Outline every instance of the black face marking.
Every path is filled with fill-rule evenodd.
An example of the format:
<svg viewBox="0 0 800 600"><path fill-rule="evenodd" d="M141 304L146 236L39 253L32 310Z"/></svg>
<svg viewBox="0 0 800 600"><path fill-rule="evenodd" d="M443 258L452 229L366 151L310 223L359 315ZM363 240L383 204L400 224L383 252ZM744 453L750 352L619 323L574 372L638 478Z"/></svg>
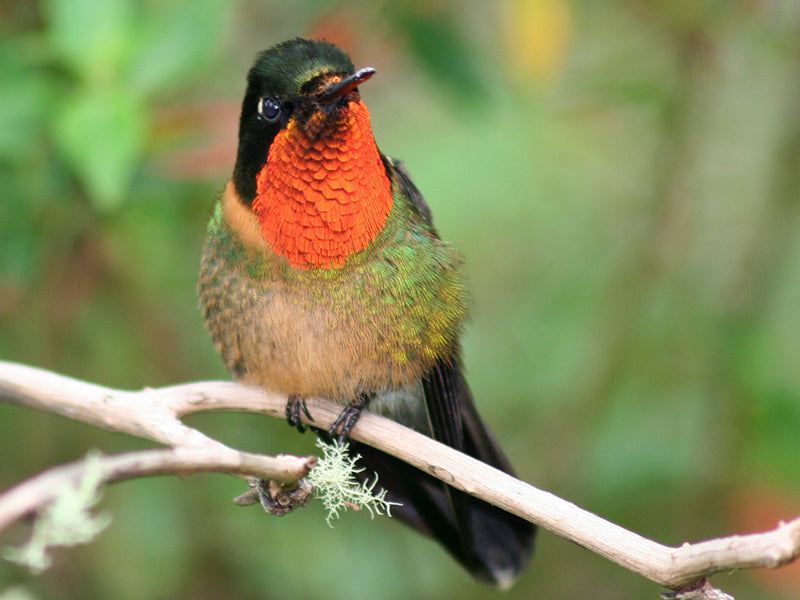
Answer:
<svg viewBox="0 0 800 600"><path fill-rule="evenodd" d="M237 158L233 176L234 185L243 202L250 206L257 193L257 177L267 161L269 149L276 135L293 117L302 122L319 107L308 93L319 84L319 77L334 74L349 77L355 70L346 53L330 43L296 39L279 44L260 54L248 74L248 84L242 106L239 128L239 142Z"/></svg>

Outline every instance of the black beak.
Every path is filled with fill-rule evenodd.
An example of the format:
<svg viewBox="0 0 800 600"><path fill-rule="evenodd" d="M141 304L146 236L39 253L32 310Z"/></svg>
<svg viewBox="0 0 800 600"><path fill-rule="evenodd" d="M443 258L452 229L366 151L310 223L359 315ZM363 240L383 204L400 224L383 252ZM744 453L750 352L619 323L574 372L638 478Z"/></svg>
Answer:
<svg viewBox="0 0 800 600"><path fill-rule="evenodd" d="M359 70L352 75L340 81L334 82L317 95L317 99L322 103L329 104L340 98L357 87L357 86L371 78L376 73L376 69L371 67L367 67Z"/></svg>

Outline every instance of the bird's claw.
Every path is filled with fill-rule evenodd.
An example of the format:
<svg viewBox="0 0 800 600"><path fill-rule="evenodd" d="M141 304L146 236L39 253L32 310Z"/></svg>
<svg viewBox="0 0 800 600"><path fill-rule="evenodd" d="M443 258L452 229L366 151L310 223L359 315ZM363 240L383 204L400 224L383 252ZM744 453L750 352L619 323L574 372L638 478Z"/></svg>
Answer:
<svg viewBox="0 0 800 600"><path fill-rule="evenodd" d="M304 433L306 431L306 427L301 419L301 413L305 415L309 421L314 422L314 420L309 411L304 398L291 394L288 399L285 411L286 419L290 426L296 428L300 433Z"/></svg>
<svg viewBox="0 0 800 600"><path fill-rule="evenodd" d="M278 516L282 516L295 509L308 504L314 489L311 483L303 477L293 485L287 486L273 480L267 481L259 479L251 482L249 491L234 500L237 504L247 505L259 502L267 513Z"/></svg>
<svg viewBox="0 0 800 600"><path fill-rule="evenodd" d="M340 443L347 441L362 412L368 405L373 395L365 394L360 394L343 409L329 429L327 433L330 439L334 439Z"/></svg>

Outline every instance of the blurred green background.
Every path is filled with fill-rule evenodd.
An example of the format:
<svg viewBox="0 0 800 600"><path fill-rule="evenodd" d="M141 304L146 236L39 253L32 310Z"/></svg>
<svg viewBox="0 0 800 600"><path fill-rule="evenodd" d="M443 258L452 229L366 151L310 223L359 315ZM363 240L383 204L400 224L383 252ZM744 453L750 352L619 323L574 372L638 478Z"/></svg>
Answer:
<svg viewBox="0 0 800 600"><path fill-rule="evenodd" d="M348 48L357 66L375 66L379 74L362 89L382 151L403 159L432 207L440 233L463 251L474 300L473 323L465 343L467 369L479 405L524 479L657 541L670 544L769 528L800 513L800 10L797 0L561 0L348 2L64 0L0 1L0 357L108 385L132 389L227 376L202 326L194 289L205 223L215 195L231 173L244 77L256 52L295 35L325 37ZM143 480L110 487L103 505L115 521L92 545L56 552L57 565L39 578L0 562L0 589L20 583L38 598L122 599L289 598L486 598L496 594L475 584L437 546L393 522L350 512L330 530L318 506L278 519L230 503L244 484L224 474ZM96 447L109 454L148 446L144 442L14 406L0 404L0 489ZM544 531L533 564L507 598L657 599L660 588ZM209 415L190 422L236 447L265 452L313 452L312 441L275 420L243 415ZM800 596L800 567L718 576L713 582L741 598L786 599ZM0 540L6 546L27 535L22 525Z"/></svg>

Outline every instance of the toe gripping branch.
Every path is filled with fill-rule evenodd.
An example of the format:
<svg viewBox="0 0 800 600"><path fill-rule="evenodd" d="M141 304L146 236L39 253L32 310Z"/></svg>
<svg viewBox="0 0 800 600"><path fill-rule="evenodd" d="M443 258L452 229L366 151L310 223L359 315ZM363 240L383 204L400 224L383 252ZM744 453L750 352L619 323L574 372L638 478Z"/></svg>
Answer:
<svg viewBox="0 0 800 600"><path fill-rule="evenodd" d="M362 412L367 408L370 402L374 397L374 393L361 393L344 408L327 432L328 438L337 440L340 444L349 439L350 433L360 417Z"/></svg>
<svg viewBox="0 0 800 600"><path fill-rule="evenodd" d="M267 513L276 516L282 516L300 507L307 505L314 490L313 486L307 479L303 478L291 485L285 486L274 480L251 479L248 491L234 499L235 503L241 506L247 506L253 504L260 503Z"/></svg>
<svg viewBox="0 0 800 600"><path fill-rule="evenodd" d="M347 440L353 428L357 422L363 410L367 408L374 395L373 393L361 393L344 408L327 432L323 432L317 428L311 427L319 435L330 440L335 439L341 443ZM298 395L290 394L288 400L285 411L287 422L301 433L306 432L306 427L302 421L301 415L305 415L309 421L314 422L304 399Z"/></svg>
<svg viewBox="0 0 800 600"><path fill-rule="evenodd" d="M305 402L305 399L295 394L290 394L286 406L285 413L288 424L292 427L297 429L299 433L304 433L306 428L301 419L301 413L305 415L310 422L315 422L309 411Z"/></svg>
<svg viewBox="0 0 800 600"><path fill-rule="evenodd" d="M314 488L306 479L302 479L291 486L283 486L277 481L251 480L250 489L235 500L236 504L245 505L260 503L267 513L280 516L307 504ZM340 443L346 441L364 409L366 409L375 394L369 393L362 393L349 403L341 412L327 432L315 427L310 428L324 440L329 441L335 439ZM305 415L309 422L314 422L304 399L298 395L290 394L285 409L286 418L290 426L302 433L307 429L300 416Z"/></svg>

